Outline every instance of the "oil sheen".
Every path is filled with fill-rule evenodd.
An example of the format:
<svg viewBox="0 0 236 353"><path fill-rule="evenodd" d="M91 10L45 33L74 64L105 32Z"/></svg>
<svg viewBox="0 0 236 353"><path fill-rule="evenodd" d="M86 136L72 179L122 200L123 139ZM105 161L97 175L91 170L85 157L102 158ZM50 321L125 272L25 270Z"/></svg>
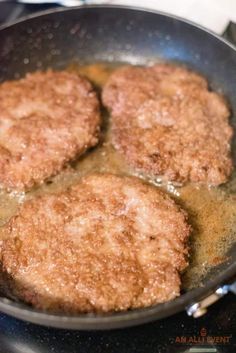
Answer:
<svg viewBox="0 0 236 353"><path fill-rule="evenodd" d="M188 290L200 285L206 274L215 266L227 260L227 252L232 247L236 240L236 173L234 173L228 183L223 186L215 188L210 188L204 185L188 184L178 187L171 184L163 184L158 180L146 177L146 182L151 183L171 194L172 197L188 212L189 218L189 222L192 227L192 233L190 239L190 251L189 266L183 275L183 289ZM19 205L26 200L46 193L57 192L64 190L69 186L75 183L83 176L92 172L109 172L124 175L137 175L127 164L122 157L114 149L110 141L110 121L108 113L104 110L103 117L102 135L98 146L89 151L78 160L66 168L58 175L52 178L40 186L25 194L9 194L3 191L0 192L0 225L5 224L12 215L16 214ZM81 65L78 63L72 63L67 70L85 75L93 83L99 94L100 94L102 87L112 72L119 64L115 64L98 63L90 65ZM145 179L141 174L137 176Z"/></svg>

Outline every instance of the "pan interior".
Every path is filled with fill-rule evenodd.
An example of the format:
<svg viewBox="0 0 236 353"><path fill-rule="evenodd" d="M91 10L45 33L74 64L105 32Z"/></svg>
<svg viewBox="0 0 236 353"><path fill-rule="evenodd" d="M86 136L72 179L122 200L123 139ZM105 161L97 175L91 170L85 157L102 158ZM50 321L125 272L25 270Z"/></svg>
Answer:
<svg viewBox="0 0 236 353"><path fill-rule="evenodd" d="M232 126L236 124L234 112L236 108L235 91L235 78L236 56L234 50L209 34L188 24L166 16L127 9L115 9L89 8L83 10L77 9L45 15L19 23L3 30L3 34L0 38L0 81L23 77L26 73L51 67L56 69L65 68L82 73L93 81L99 91L114 68L125 62L132 64L148 64L162 59L183 63L207 77L213 89L222 91L228 100L232 109ZM191 250L190 265L183 275L183 292L205 285L207 281L213 279L236 260L235 242L236 238L236 173L234 172L229 182L221 187L209 189L203 186L189 185L179 188L169 185L160 185L154 180L147 180L168 191L189 213L189 220L193 227L190 246ZM74 183L83 175L92 171L108 171L124 174L133 173L112 147L109 141L109 115L104 111L103 139L98 148L92 150L58 176L49 180L42 186L25 195L6 194L0 191L0 224L3 225L16 211L22 201L47 192L57 192ZM232 153L236 155L235 140Z"/></svg>

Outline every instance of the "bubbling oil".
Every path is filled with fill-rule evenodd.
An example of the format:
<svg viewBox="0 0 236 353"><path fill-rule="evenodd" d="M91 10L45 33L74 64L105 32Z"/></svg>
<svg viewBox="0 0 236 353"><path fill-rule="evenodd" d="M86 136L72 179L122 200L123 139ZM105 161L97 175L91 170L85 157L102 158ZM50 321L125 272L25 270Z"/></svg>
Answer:
<svg viewBox="0 0 236 353"><path fill-rule="evenodd" d="M227 252L236 240L236 186L236 174L235 172L229 183L222 187L212 188L202 185L198 185L189 183L181 187L177 187L171 184L162 184L157 180L138 175L147 182L151 183L171 194L175 199L187 212L189 216L189 222L192 226L192 233L190 239L190 252L189 265L183 276L183 289L188 290L199 285L206 274L213 267L227 260ZM109 117L107 112L103 111L103 120L102 133L99 145L87 152L75 162L66 168L58 175L45 182L45 183L25 194L18 195L13 193L8 194L2 190L0 194L0 225L5 224L10 217L16 213L20 203L28 199L33 198L46 193L56 193L66 189L66 188L75 183L84 175L95 172L108 172L123 175L137 175L126 163L122 156L115 151L110 141ZM100 63L89 65L80 65L77 63L72 63L67 70L85 75L93 83L99 92L111 73L117 65L113 65L104 63Z"/></svg>

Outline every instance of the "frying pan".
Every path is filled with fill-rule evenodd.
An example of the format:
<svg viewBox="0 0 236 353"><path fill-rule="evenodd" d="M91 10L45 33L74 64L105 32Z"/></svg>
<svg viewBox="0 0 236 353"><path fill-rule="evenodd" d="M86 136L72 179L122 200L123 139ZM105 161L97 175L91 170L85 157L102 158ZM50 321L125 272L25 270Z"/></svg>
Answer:
<svg viewBox="0 0 236 353"><path fill-rule="evenodd" d="M229 100L233 112L236 112L236 51L234 47L221 38L198 26L178 18L154 11L147 11L137 8L114 6L87 6L71 9L61 9L42 13L38 16L30 16L9 26L5 26L0 29L0 81L16 78L23 76L28 72L49 67L60 69L76 59L86 63L100 61L128 62L134 64L145 64L158 58L186 63L191 68L204 74L211 83L212 87L216 89L220 87ZM166 317L183 310L187 310L188 314L196 317L204 314L208 306L230 290L236 293L236 282L232 279L236 274L236 247L232 247L225 262L211 270L203 281L203 286L189 291L172 301L147 308L118 313L104 314L86 314L75 316L69 316L58 314L50 314L36 310L22 303L17 303L4 297L0 297L0 311L18 318L42 325L71 329L107 329L124 327L139 324ZM232 123L236 124L235 116Z"/></svg>

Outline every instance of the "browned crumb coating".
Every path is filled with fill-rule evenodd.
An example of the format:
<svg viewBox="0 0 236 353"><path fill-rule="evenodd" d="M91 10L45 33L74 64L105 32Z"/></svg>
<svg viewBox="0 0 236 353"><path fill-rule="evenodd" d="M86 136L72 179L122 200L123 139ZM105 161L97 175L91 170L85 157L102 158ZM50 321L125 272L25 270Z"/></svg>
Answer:
<svg viewBox="0 0 236 353"><path fill-rule="evenodd" d="M169 180L181 182L192 181L216 185L226 182L232 170L232 162L230 154L230 144L232 136L232 129L228 122L230 112L224 100L220 94L208 90L207 81L201 76L184 68L168 64L157 64L148 68L128 66L118 69L112 74L103 91L103 101L112 113L112 138L115 148L123 154L130 165L139 171L152 176L162 176Z"/></svg>
<svg viewBox="0 0 236 353"><path fill-rule="evenodd" d="M145 184L135 177L121 177L110 174L93 174L82 179L79 183L63 193L47 195L26 202L21 207L17 215L10 220L3 228L4 238L2 245L2 264L5 280L5 288L8 293L40 309L52 311L60 311L68 313L116 311L149 306L171 300L180 294L180 279L179 272L186 268L188 251L187 244L190 228L186 222L186 215L169 196L152 186Z"/></svg>
<svg viewBox="0 0 236 353"><path fill-rule="evenodd" d="M85 79L75 74L64 71L56 72L49 70L45 72L38 72L27 74L25 78L19 80L3 82L0 86L0 187L19 191L31 188L35 184L41 183L47 178L58 173L68 161L76 158L90 147L94 146L98 140L100 121L99 103L90 83Z"/></svg>

